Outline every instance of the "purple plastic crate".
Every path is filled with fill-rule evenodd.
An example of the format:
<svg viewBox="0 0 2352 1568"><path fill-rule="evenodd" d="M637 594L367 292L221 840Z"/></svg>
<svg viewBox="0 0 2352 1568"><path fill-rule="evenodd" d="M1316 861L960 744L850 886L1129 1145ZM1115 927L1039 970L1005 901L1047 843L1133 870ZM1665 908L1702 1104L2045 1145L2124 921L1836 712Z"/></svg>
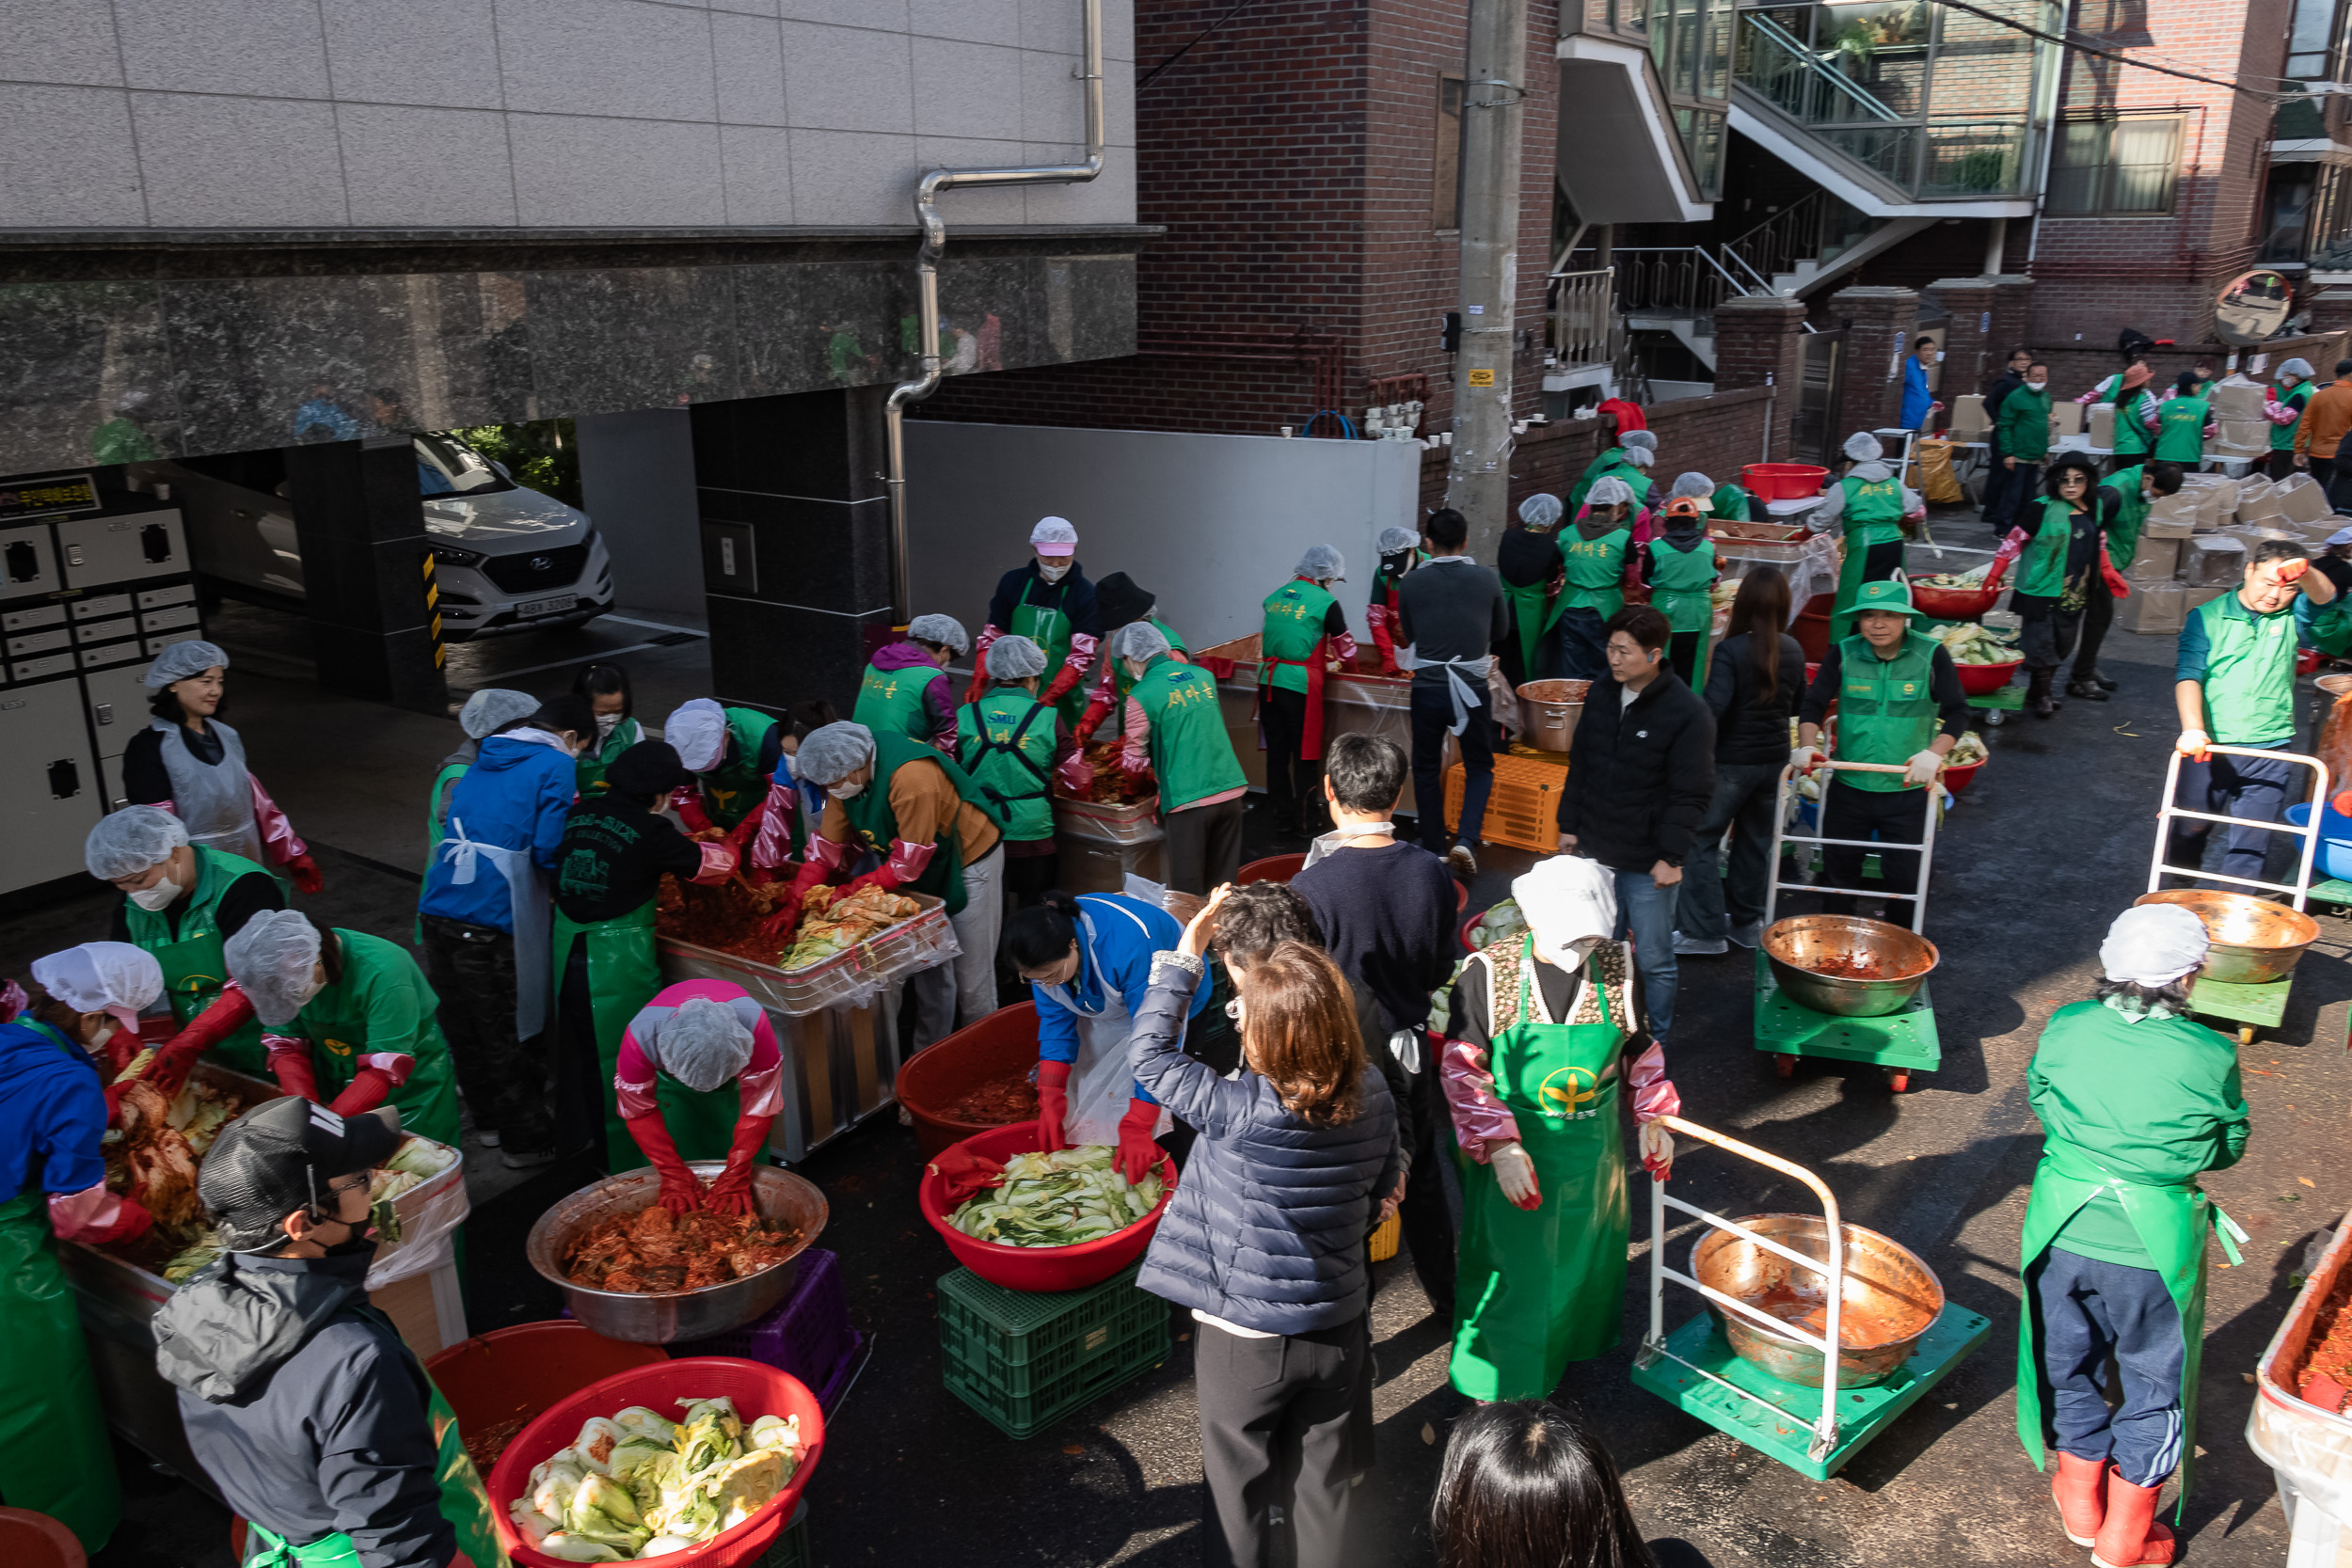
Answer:
<svg viewBox="0 0 2352 1568"><path fill-rule="evenodd" d="M802 1256L799 1280L788 1298L761 1317L727 1333L694 1341L674 1343L667 1347L672 1356L719 1355L753 1360L779 1369L803 1382L829 1410L854 1370L864 1337L850 1326L837 1259L831 1251L812 1248Z"/></svg>

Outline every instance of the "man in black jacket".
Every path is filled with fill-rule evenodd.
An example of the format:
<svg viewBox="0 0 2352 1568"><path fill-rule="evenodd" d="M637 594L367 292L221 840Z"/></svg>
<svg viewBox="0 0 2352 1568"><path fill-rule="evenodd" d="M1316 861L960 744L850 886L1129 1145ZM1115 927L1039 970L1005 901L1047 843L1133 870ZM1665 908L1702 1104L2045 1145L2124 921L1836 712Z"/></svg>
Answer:
<svg viewBox="0 0 2352 1568"><path fill-rule="evenodd" d="M2020 345L2010 351L2004 373L1987 383L1983 389L1983 413L1987 425L1991 457L1983 483L1981 519L1990 523L2002 514L2003 495L2013 475L2001 462L1996 439L1992 434L1999 407L2009 393L2023 386L2026 372L2032 364L2032 351Z"/></svg>
<svg viewBox="0 0 2352 1568"><path fill-rule="evenodd" d="M1672 628L1664 615L1650 606L1629 606L1608 621L1606 653L1613 680L1594 683L1571 743L1571 758L1558 812L1562 850L1597 858L1614 874L1618 909L1617 938L1631 936L1645 991L1651 1034L1662 1043L1671 1026L1678 976L1672 931L1682 865L1713 793L1715 721L1704 703L1663 661Z"/></svg>
<svg viewBox="0 0 2352 1568"><path fill-rule="evenodd" d="M467 1544L489 1561L496 1547L485 1493L430 1379L387 1317L368 1305L364 1277L376 1248L368 1234L369 1176L399 1145L397 1114L388 1109L347 1118L294 1096L253 1109L222 1132L200 1167L199 1196L229 1243L225 1256L169 1298L153 1319L159 1373L174 1386L190 1447L227 1501L273 1551L283 1543L301 1562L359 1561L366 1568L472 1568ZM464 1539L442 1512L446 1491L454 1516L470 1519Z"/></svg>

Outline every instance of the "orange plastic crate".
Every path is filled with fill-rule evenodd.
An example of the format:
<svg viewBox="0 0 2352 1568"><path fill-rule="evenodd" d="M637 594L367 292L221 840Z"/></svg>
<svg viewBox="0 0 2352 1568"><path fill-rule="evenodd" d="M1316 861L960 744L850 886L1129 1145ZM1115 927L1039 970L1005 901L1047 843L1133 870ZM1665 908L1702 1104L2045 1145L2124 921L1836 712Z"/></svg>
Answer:
<svg viewBox="0 0 2352 1568"><path fill-rule="evenodd" d="M1567 769L1565 764L1516 755L1497 755L1494 760L1494 780L1479 834L1482 842L1509 845L1547 855L1558 852L1557 810ZM1450 831L1459 824L1466 785L1466 770L1459 762L1446 769L1444 791L1444 817Z"/></svg>

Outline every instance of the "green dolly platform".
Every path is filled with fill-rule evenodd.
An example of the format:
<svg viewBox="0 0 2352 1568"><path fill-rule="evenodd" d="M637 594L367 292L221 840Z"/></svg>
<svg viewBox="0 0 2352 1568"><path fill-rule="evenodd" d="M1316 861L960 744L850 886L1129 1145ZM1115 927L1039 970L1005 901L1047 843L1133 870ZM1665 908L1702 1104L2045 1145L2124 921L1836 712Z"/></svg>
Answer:
<svg viewBox="0 0 2352 1568"><path fill-rule="evenodd" d="M1940 1043L1930 990L1925 982L1898 1010L1878 1018L1846 1017L1817 1011L1794 1000L1779 987L1764 946L1760 943L1756 954L1754 1049L1769 1054L1779 1076L1792 1076L1801 1056L1867 1063L1884 1069L1891 1091L1907 1092L1913 1073L1932 1071L1941 1066ZM1911 848L1915 846L1829 839L1823 834L1790 833L1786 794L1796 779L1793 767L1783 770L1781 809L1776 813L1763 928L1770 932L1780 891L1824 892L1822 886L1780 880L1784 847L1793 844L1812 846L1849 845L1870 850ZM1915 887L1907 893L1876 888L1859 896L1906 901L1910 909L1909 928L1917 934L1922 925L1940 811L1927 811ZM1899 767L1823 761L1819 769L1833 779L1837 772L1903 772Z"/></svg>
<svg viewBox="0 0 2352 1568"><path fill-rule="evenodd" d="M1739 1313L1823 1354L1838 1328L1832 1311L1820 1337L1768 1316L1666 1263L1667 1210L1677 1210L1757 1243L1826 1278L1843 1275L1845 1235L1834 1195L1810 1171L1676 1117L1660 1118L1672 1133L1696 1138L1806 1183L1822 1202L1826 1234L1836 1238L1825 1259L1810 1258L1668 1194L1664 1183L1652 1180L1650 1324L1629 1375L1634 1385L1809 1479L1826 1479L1890 1425L1989 1338L1990 1319L1947 1302L1914 1345L1912 1354L1890 1376L1870 1386L1831 1389L1782 1380L1735 1354L1716 1313ZM1663 1287L1670 1280L1697 1291L1714 1306L1668 1333L1664 1325Z"/></svg>

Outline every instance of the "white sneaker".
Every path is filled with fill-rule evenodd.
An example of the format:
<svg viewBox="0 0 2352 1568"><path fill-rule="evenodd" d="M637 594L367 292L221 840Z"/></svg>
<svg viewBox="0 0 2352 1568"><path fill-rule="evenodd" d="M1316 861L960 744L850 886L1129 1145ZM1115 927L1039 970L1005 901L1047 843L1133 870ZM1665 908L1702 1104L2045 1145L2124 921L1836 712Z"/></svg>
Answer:
<svg viewBox="0 0 2352 1568"><path fill-rule="evenodd" d="M1727 932L1729 941L1744 948L1752 950L1759 946L1762 930L1761 922L1732 926Z"/></svg>
<svg viewBox="0 0 2352 1568"><path fill-rule="evenodd" d="M1674 951L1677 956L1702 956L1722 955L1727 951L1727 942L1722 938L1708 940L1687 937L1677 931L1674 937Z"/></svg>
<svg viewBox="0 0 2352 1568"><path fill-rule="evenodd" d="M1446 860L1449 870L1467 882L1478 875L1478 864L1474 853L1469 846L1456 844L1448 853Z"/></svg>
<svg viewBox="0 0 2352 1568"><path fill-rule="evenodd" d="M501 1147L501 1135L497 1130L480 1130L477 1133L478 1138L486 1148L497 1148Z"/></svg>

